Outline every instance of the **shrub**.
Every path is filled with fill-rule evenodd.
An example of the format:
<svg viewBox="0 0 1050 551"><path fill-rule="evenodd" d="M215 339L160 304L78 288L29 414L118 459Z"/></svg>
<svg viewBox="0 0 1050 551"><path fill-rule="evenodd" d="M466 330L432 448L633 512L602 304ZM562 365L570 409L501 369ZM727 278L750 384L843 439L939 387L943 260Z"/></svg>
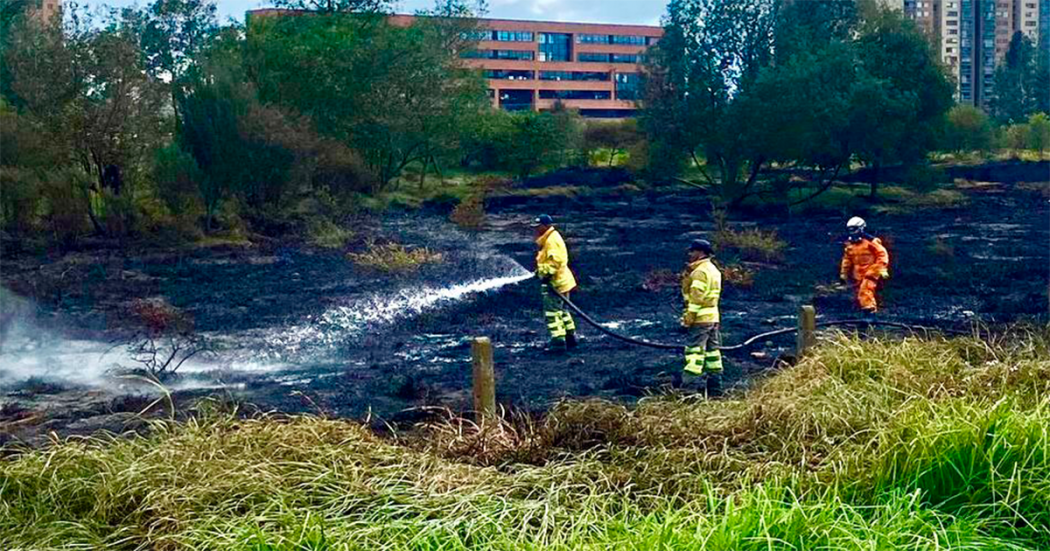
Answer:
<svg viewBox="0 0 1050 551"><path fill-rule="evenodd" d="M450 220L462 229L473 230L479 230L484 224L486 216L484 205L484 198L479 194L475 194L462 199L454 209L450 215Z"/></svg>
<svg viewBox="0 0 1050 551"><path fill-rule="evenodd" d="M643 279L641 286L643 290L651 292L660 292L667 288L679 288L684 274L675 272L671 270L662 269L650 271Z"/></svg>
<svg viewBox="0 0 1050 551"><path fill-rule="evenodd" d="M765 231L755 228L740 230L736 230L729 228L722 228L716 232L712 241L716 248L722 251L734 251L743 260L766 262L775 262L781 260L787 248L787 243L780 239L774 230Z"/></svg>
<svg viewBox="0 0 1050 551"><path fill-rule="evenodd" d="M722 267L723 280L727 283L742 288L749 288L753 286L754 282L755 272L746 266L741 264L730 264Z"/></svg>
<svg viewBox="0 0 1050 551"><path fill-rule="evenodd" d="M352 238L353 234L351 231L347 230L327 219L321 219L313 222L309 225L308 232L308 242L316 247L332 249L340 249L346 246L347 242Z"/></svg>
<svg viewBox="0 0 1050 551"><path fill-rule="evenodd" d="M409 273L419 270L423 265L442 262L443 254L432 252L426 248L420 248L410 249L398 243L377 244L373 242L368 244L365 251L361 253L350 253L346 256L356 265L388 273Z"/></svg>
<svg viewBox="0 0 1050 551"><path fill-rule="evenodd" d="M39 178L31 171L23 168L5 166L0 169L0 223L4 229L20 234L28 233L35 229L38 223L40 209L42 201Z"/></svg>
<svg viewBox="0 0 1050 551"><path fill-rule="evenodd" d="M79 171L70 169L57 171L48 174L43 180L41 190L43 201L44 219L54 239L68 246L88 231L88 223L85 197L88 193L89 182L88 177Z"/></svg>
<svg viewBox="0 0 1050 551"><path fill-rule="evenodd" d="M135 300L130 307L130 314L140 324L140 329L133 337L127 347L129 357L147 375L157 381L172 377L186 361L205 351L205 345L203 339L195 333L193 319L161 298L141 300Z"/></svg>

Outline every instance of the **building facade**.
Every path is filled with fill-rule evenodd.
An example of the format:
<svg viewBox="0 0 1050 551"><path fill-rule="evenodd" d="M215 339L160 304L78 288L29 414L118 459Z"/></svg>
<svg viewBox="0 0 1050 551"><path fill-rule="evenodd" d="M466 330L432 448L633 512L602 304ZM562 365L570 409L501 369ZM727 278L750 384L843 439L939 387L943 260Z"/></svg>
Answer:
<svg viewBox="0 0 1050 551"><path fill-rule="evenodd" d="M586 117L615 118L634 116L640 91L640 64L647 48L659 40L663 33L661 27L484 19L480 23L476 49L466 56L465 63L482 71L487 80L493 105L508 110L551 110L558 101Z"/></svg>
<svg viewBox="0 0 1050 551"><path fill-rule="evenodd" d="M904 0L904 12L930 35L942 62L957 82L956 99L961 102L986 108L994 94L994 75L996 67L1004 60L1014 33L1020 32L1032 39L1035 44L1044 49L1050 48L1050 0Z"/></svg>
<svg viewBox="0 0 1050 551"><path fill-rule="evenodd" d="M30 0L27 4L27 14L33 19L39 22L45 22L50 21L54 18L59 16L61 12L61 0Z"/></svg>

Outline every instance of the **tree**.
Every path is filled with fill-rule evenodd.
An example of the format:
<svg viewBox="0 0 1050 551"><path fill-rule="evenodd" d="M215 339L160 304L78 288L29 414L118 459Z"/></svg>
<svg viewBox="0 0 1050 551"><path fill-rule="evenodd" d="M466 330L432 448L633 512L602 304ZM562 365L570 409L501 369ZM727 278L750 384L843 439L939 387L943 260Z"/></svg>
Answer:
<svg viewBox="0 0 1050 551"><path fill-rule="evenodd" d="M991 99L991 110L996 120L1003 124L1021 123L1048 101L1045 96L1050 95L1050 85L1046 81L1041 65L1045 64L1048 54L1044 51L1037 56L1033 42L1021 32L1016 32L1011 39L1010 45L1003 62L996 69L994 76L994 94Z"/></svg>
<svg viewBox="0 0 1050 551"><path fill-rule="evenodd" d="M566 137L560 130L555 116L549 113L536 113L529 111L510 114L511 131L499 145L498 150L502 166L515 172L520 180L528 178L535 170L546 165L550 159L566 149Z"/></svg>
<svg viewBox="0 0 1050 551"><path fill-rule="evenodd" d="M5 50L5 60L11 72L11 91L18 99L23 115L46 134L49 141L68 153L67 162L78 166L95 180L93 184L76 192L86 200L88 214L97 232L108 233L99 220L106 212L109 196L122 196L128 173L145 169L147 157L162 138L162 86L146 72L134 27L118 19L105 26L96 25L75 9L70 9L67 26L50 25L42 28L28 22L13 33L11 46Z"/></svg>
<svg viewBox="0 0 1050 551"><path fill-rule="evenodd" d="M298 16L259 18L248 25L248 71L262 101L290 108L312 120L320 134L338 140L360 152L376 175L377 191L395 180L410 163L422 163L425 172L441 153L454 147L463 120L487 104L480 75L462 68L458 54L470 48L469 35L476 22L460 2L448 2L407 26L385 23L381 12L302 14Z"/></svg>
<svg viewBox="0 0 1050 551"><path fill-rule="evenodd" d="M187 75L193 66L201 60L201 55L211 36L218 31L215 3L209 0L156 0L144 11L140 34L146 68L155 79L166 79L170 86L171 105L177 110Z"/></svg>
<svg viewBox="0 0 1050 551"><path fill-rule="evenodd" d="M994 130L987 114L982 110L970 105L961 104L954 106L948 113L944 132L942 148L959 153L970 151L986 151L991 148L994 136Z"/></svg>
<svg viewBox="0 0 1050 551"><path fill-rule="evenodd" d="M586 159L590 160L593 152L603 149L608 150L608 157L607 166L612 167L614 163L616 156L628 150L644 139L640 132L636 121L628 119L623 121L600 121L587 124L583 132L583 140Z"/></svg>
<svg viewBox="0 0 1050 551"><path fill-rule="evenodd" d="M640 122L657 150L688 156L703 175L703 182L691 182L712 189L725 201L733 205L738 204L753 193L753 188L768 158L765 152L755 147L751 131L744 122L748 116L747 108L738 100L747 94L763 68L773 62L773 35L776 3L771 0L671 0L665 20L665 35L650 52L645 69L645 93Z"/></svg>
<svg viewBox="0 0 1050 551"><path fill-rule="evenodd" d="M934 146L945 114L952 104L952 88L935 57L928 39L920 29L900 11L880 6L869 6L870 12L863 16L857 40L859 62L863 69L853 96L856 108L852 110L853 143L858 157L872 168L870 197L877 197L880 168L889 164L921 162Z"/></svg>
<svg viewBox="0 0 1050 551"><path fill-rule="evenodd" d="M1044 152L1050 145L1050 118L1044 113L1037 113L1028 118L1028 148L1038 151L1041 159Z"/></svg>

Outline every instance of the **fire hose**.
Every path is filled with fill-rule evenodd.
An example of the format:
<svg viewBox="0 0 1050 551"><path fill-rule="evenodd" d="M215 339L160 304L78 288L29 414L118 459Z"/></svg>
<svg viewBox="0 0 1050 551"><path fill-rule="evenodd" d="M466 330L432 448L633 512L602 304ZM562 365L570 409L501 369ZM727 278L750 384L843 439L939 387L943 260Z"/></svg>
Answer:
<svg viewBox="0 0 1050 551"><path fill-rule="evenodd" d="M573 312L590 325L601 332L611 337L630 344L665 350L685 351L686 345L653 342L620 334L602 325L581 309L566 296L549 286L550 290L564 302ZM959 335L967 335L971 333L956 330L941 328L932 328L924 326L877 320L852 319L816 322L816 327L848 326L879 326L890 327L914 331L937 332ZM754 335L738 345L718 347L723 351L731 351L743 349L757 342L773 337L797 332L799 328L785 328Z"/></svg>

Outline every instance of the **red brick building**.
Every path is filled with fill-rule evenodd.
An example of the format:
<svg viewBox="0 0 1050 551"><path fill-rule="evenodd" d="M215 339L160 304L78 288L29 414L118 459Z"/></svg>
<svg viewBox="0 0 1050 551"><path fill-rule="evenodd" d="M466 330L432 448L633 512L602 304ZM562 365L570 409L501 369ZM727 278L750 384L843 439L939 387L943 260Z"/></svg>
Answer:
<svg viewBox="0 0 1050 551"><path fill-rule="evenodd" d="M476 50L465 56L464 63L483 72L487 79L490 96L494 106L509 110L550 110L559 99L567 107L578 110L584 117L615 118L634 116L640 90L639 65L647 48L656 42L663 34L663 28L652 26L546 22L493 19L480 19ZM393 15L390 22L396 25L409 25L415 17L410 15ZM249 17L288 13L283 10L262 9L249 12Z"/></svg>
<svg viewBox="0 0 1050 551"><path fill-rule="evenodd" d="M640 92L639 65L646 50L662 36L663 28L652 26L548 22L492 19L481 19L477 48L464 62L485 72L493 105L510 110L549 110L559 100L567 107L579 110L583 116L609 118L634 116L636 108L635 102ZM402 22L408 22L412 16L394 16Z"/></svg>

